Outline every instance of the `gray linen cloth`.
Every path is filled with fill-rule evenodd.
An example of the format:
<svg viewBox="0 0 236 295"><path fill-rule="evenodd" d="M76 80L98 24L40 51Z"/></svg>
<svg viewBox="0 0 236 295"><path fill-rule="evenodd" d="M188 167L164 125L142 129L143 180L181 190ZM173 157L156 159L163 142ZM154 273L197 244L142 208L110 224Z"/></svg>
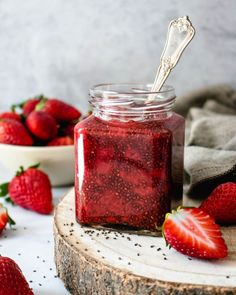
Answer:
<svg viewBox="0 0 236 295"><path fill-rule="evenodd" d="M187 194L192 197L201 198L205 197L218 185L223 182L232 181L236 182L236 91L227 85L217 85L192 92L178 98L175 109L176 112L186 117L186 136L185 159L185 179L187 186Z"/></svg>

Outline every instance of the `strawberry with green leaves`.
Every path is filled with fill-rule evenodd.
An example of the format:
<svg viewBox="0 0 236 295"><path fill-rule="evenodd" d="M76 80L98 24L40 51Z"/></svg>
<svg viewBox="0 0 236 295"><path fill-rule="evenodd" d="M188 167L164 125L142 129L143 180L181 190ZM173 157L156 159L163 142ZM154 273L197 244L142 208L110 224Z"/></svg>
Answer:
<svg viewBox="0 0 236 295"><path fill-rule="evenodd" d="M167 214L163 226L163 235L165 238L168 245L183 254L193 257L204 259L218 259L223 258L227 256L227 247L221 233L219 226L215 223L214 219L202 210L198 208L185 208L179 207L177 210Z"/></svg>
<svg viewBox="0 0 236 295"><path fill-rule="evenodd" d="M0 256L0 295L34 295L27 282L21 270L15 261L7 257Z"/></svg>
<svg viewBox="0 0 236 295"><path fill-rule="evenodd" d="M16 204L24 208L43 214L50 214L53 208L52 199L52 194L50 181L47 175L42 171L38 169L39 164L32 166L25 170L21 166L16 175L9 183L5 183L0 186L0 189L2 193L2 196L6 196L6 201L11 201Z"/></svg>

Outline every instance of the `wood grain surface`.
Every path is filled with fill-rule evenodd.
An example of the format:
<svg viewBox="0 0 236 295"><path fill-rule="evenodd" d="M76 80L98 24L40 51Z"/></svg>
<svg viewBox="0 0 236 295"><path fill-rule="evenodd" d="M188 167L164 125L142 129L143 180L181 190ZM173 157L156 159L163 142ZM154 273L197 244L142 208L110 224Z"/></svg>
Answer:
<svg viewBox="0 0 236 295"><path fill-rule="evenodd" d="M72 189L63 199L56 210L54 220L55 254L55 261L58 273L67 288L73 295L82 294L86 295L95 294L101 295L106 294L142 295L151 294L172 294L176 295L186 294L191 295L236 294L236 227L222 228L223 234L229 249L229 256L225 259L217 261L205 261L191 258L178 253L173 249L168 250L162 237L152 237L84 227L75 222L74 201L74 193Z"/></svg>

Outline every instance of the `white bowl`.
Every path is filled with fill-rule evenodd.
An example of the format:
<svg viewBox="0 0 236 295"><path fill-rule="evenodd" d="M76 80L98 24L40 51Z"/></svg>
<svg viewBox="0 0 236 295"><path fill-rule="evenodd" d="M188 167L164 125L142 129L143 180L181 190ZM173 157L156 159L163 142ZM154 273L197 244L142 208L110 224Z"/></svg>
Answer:
<svg viewBox="0 0 236 295"><path fill-rule="evenodd" d="M14 176L19 167L22 166L25 168L35 164L40 163L40 169L47 173L50 179L52 186L63 186L73 184L74 180L74 145L70 146L40 147L33 147L12 145L4 144L0 144L0 163L7 168L8 171Z"/></svg>

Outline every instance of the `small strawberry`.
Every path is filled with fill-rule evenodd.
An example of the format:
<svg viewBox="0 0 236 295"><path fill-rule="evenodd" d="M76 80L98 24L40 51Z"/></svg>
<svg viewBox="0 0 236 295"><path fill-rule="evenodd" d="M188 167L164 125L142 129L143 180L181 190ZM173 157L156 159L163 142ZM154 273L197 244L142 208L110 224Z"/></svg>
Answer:
<svg viewBox="0 0 236 295"><path fill-rule="evenodd" d="M34 111L29 114L29 115L26 120L26 125L27 127L34 136L42 140L49 140L53 138L57 135L57 124L54 118L50 115L44 112L40 111Z"/></svg>
<svg viewBox="0 0 236 295"><path fill-rule="evenodd" d="M198 208L183 208L179 207L177 210L167 214L165 221L163 225L163 234L169 246L172 247L183 254L193 257L205 259L216 259L223 258L227 256L227 247L221 233L218 225L213 221L215 220L202 210Z"/></svg>
<svg viewBox="0 0 236 295"><path fill-rule="evenodd" d="M44 99L36 106L36 110L41 110L49 114L53 117L54 117L57 122L69 122L77 120L80 118L81 114L76 108L58 99Z"/></svg>
<svg viewBox="0 0 236 295"><path fill-rule="evenodd" d="M8 222L10 226L15 225L15 224L14 220L10 217L6 208L0 203L0 233L2 232L5 227L6 227L6 226Z"/></svg>
<svg viewBox="0 0 236 295"><path fill-rule="evenodd" d="M9 119L0 119L0 143L16 145L29 146L33 145L33 141L30 135L23 125L23 124L15 120Z"/></svg>
<svg viewBox="0 0 236 295"><path fill-rule="evenodd" d="M21 118L22 119L20 115L14 112L5 112L0 114L0 119L10 119L15 120L21 122Z"/></svg>
<svg viewBox="0 0 236 295"><path fill-rule="evenodd" d="M236 183L232 182L228 182L220 185L216 187L206 200L204 200L200 206L200 208L206 212L214 218L217 223L226 225L235 224L236 224Z"/></svg>
<svg viewBox="0 0 236 295"><path fill-rule="evenodd" d="M27 282L21 270L17 264L16 263L16 262L9 258L0 256L0 286L1 284L0 291L0 295L34 295Z"/></svg>
<svg viewBox="0 0 236 295"><path fill-rule="evenodd" d="M68 136L63 136L65 137L57 137L50 141L47 145L48 146L60 146L73 145L74 143L73 139L72 138Z"/></svg>
<svg viewBox="0 0 236 295"><path fill-rule="evenodd" d="M25 171L22 166L14 178L8 183L3 184L5 188L0 187L6 193L2 193L2 195L9 195L8 200L11 199L15 204L19 205L24 208L43 214L50 214L53 208L52 201L52 197L51 186L50 181L48 177L45 173L38 169L37 169L39 165L35 165L30 167Z"/></svg>

